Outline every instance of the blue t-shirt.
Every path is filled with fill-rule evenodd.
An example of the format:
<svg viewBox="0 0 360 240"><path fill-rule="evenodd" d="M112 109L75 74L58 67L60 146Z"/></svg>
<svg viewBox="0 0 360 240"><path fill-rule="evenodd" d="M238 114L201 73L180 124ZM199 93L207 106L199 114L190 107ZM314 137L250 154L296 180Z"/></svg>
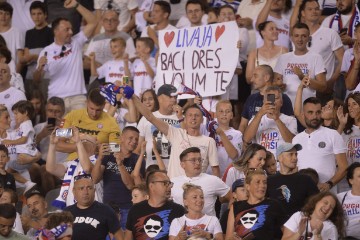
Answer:
<svg viewBox="0 0 360 240"><path fill-rule="evenodd" d="M131 198L131 191L124 184L121 178L119 170L117 165L116 160L113 154L105 156L102 162L102 164L105 168L103 176L103 188L104 192L103 197L103 202L107 204L111 202L116 203L119 207L125 209L129 209L132 205ZM124 159L123 163L126 169L129 174L134 170L137 160L139 156L136 154L132 153L130 157ZM143 160L140 172L143 177L145 174L145 163Z"/></svg>

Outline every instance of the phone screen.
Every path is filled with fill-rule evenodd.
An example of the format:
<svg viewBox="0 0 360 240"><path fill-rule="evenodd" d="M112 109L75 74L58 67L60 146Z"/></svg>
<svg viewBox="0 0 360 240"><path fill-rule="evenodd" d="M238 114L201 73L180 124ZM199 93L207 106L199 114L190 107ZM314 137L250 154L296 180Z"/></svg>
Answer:
<svg viewBox="0 0 360 240"><path fill-rule="evenodd" d="M55 126L56 122L56 119L54 118L48 118L47 123L48 121L48 125L52 125Z"/></svg>

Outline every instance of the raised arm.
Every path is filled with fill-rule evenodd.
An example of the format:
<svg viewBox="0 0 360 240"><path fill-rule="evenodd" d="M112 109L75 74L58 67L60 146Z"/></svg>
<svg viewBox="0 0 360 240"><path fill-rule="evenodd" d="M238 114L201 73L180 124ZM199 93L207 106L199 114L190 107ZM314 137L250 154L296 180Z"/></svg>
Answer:
<svg viewBox="0 0 360 240"><path fill-rule="evenodd" d="M50 136L50 141L49 146L46 163L46 171L59 178L63 178L66 172L66 169L64 165L56 163L56 144L58 143L58 139L55 135L55 129Z"/></svg>
<svg viewBox="0 0 360 240"><path fill-rule="evenodd" d="M100 182L102 179L105 168L102 164L102 161L104 157L104 155L109 153L109 145L104 143L100 145L98 157L95 164L92 169L91 174L92 177L95 184Z"/></svg>
<svg viewBox="0 0 360 240"><path fill-rule="evenodd" d="M256 22L256 30L258 30L258 25L261 23L266 21L269 15L271 6L273 0L266 0L266 2L263 8L259 14L257 19Z"/></svg>
<svg viewBox="0 0 360 240"><path fill-rule="evenodd" d="M294 114L295 116L301 124L301 125L305 127L305 122L302 109L302 98L303 90L305 86L303 83L305 83L306 79L305 78L301 81L303 82L298 86L298 89L296 95L294 106Z"/></svg>
<svg viewBox="0 0 360 240"><path fill-rule="evenodd" d="M354 45L353 49L354 59L351 63L350 68L347 75L346 76L345 81L345 85L347 90L354 90L360 81L359 75L360 65L360 42L357 40Z"/></svg>
<svg viewBox="0 0 360 240"><path fill-rule="evenodd" d="M143 160L144 160L144 155L146 151L146 141L143 141L141 144L141 148L138 159L135 165L134 169L131 174L133 178L135 186L142 183L142 179L140 173L141 168Z"/></svg>
<svg viewBox="0 0 360 240"><path fill-rule="evenodd" d="M230 158L234 160L238 157L238 152L234 145L232 144L228 138L223 130L219 127L218 129L217 127L216 133L219 135L225 149L225 150Z"/></svg>
<svg viewBox="0 0 360 240"><path fill-rule="evenodd" d="M169 124L155 117L152 112L145 107L138 97L134 94L131 99L132 99L134 103L137 110L150 122L160 131L164 134L168 136Z"/></svg>
<svg viewBox="0 0 360 240"><path fill-rule="evenodd" d="M262 117L272 109L276 107L270 103L272 102L267 101L269 102L265 102L259 111L254 117L245 130L243 137L245 143L250 143L255 137L260 124Z"/></svg>
<svg viewBox="0 0 360 240"><path fill-rule="evenodd" d="M114 157L115 157L118 168L120 173L120 177L125 186L130 190L134 187L134 181L130 174L126 169L125 165L123 163L124 159L125 159L123 154L120 152L116 153L114 153Z"/></svg>

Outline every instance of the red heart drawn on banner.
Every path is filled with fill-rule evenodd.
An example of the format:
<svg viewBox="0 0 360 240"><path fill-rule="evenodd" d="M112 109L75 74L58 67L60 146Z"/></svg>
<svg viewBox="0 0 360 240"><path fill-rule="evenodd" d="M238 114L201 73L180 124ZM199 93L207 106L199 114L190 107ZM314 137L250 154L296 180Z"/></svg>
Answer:
<svg viewBox="0 0 360 240"><path fill-rule="evenodd" d="M170 32L165 33L164 38L165 43L168 48L174 38L175 34L172 30L172 32L168 33Z"/></svg>
<svg viewBox="0 0 360 240"><path fill-rule="evenodd" d="M223 25L220 27L221 26L217 26L215 33L215 37L216 43L220 37L224 32L225 30L225 26Z"/></svg>

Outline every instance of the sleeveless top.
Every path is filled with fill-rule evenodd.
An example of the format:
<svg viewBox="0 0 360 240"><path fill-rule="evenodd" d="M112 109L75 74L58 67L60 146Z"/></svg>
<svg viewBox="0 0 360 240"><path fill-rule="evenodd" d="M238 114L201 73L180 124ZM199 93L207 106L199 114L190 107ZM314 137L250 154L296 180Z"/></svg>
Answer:
<svg viewBox="0 0 360 240"><path fill-rule="evenodd" d="M275 68L277 61L280 55L283 54L283 47L281 47L280 50L280 52L274 56L270 58L269 59L264 57L259 54L259 48L256 49L256 57L255 62L256 66L262 65L265 64L271 66L273 70Z"/></svg>

